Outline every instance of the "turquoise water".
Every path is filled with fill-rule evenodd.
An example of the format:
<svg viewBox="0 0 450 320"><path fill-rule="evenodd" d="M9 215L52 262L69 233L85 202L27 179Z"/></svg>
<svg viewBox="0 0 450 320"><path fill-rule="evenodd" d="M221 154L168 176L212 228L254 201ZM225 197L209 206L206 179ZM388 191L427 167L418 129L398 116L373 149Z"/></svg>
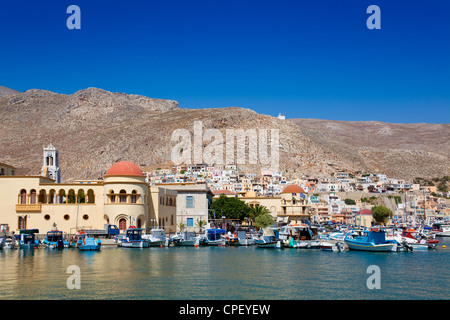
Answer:
<svg viewBox="0 0 450 320"><path fill-rule="evenodd" d="M180 247L133 249L113 247L104 247L101 252L82 252L75 249L56 250L40 249L32 251L18 250L3 250L0 254L0 299L150 299L173 300L316 300L326 299L339 300L409 300L448 299L450 291L450 273L449 269L450 239L441 238L437 250L411 253L399 252L379 253L348 251L339 253L316 250L288 249L263 249L254 247ZM380 267L380 289L369 289L366 283L371 274L366 271L371 264ZM80 267L80 289L68 289L66 280L73 275L66 271L71 264Z"/></svg>

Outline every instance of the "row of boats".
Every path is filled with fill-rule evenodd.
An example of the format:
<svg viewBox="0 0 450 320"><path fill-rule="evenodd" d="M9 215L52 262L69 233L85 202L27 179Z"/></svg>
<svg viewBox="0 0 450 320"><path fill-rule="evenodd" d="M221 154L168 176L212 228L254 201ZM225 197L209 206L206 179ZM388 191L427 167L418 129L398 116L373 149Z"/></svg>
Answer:
<svg viewBox="0 0 450 320"><path fill-rule="evenodd" d="M276 248L317 249L340 252L346 249L364 251L384 252L389 251L414 251L434 249L439 241L435 236L450 236L450 226L445 225L438 228L423 228L400 227L390 228L379 226L368 228L344 227L337 231L331 232L324 228L302 224L292 224L279 227L268 227L257 233L250 233L244 230L239 230L232 233L220 228L207 228L204 233L183 232L167 237L164 229L155 228L146 234L145 229L132 227L115 237L113 243L120 247L131 248L139 248L173 246L249 246L254 245L259 248ZM102 246L102 240L83 232L77 234L76 242L65 239L62 231L54 230L47 232L45 239L40 242L35 235L39 233L39 229L22 229L16 239L9 239L0 236L0 249L7 248L13 248L17 243L20 249L33 249L43 246L53 249L61 249L75 247L82 251L100 251Z"/></svg>

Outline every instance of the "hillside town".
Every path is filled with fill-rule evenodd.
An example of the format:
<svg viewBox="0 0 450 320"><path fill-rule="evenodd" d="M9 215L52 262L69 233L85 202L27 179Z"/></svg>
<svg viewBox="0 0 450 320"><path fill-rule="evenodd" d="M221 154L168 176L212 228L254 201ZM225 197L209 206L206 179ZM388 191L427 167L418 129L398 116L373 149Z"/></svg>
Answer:
<svg viewBox="0 0 450 320"><path fill-rule="evenodd" d="M437 185L429 186L421 185L419 180L411 182L373 173L337 171L327 177L293 176L287 172L264 170L248 172L236 165L209 165L205 164L169 166L148 170L128 161L120 161L113 164L101 179L93 180L79 179L72 183L65 182L62 178L64 169L59 167L59 150L51 144L43 149L42 167L39 175L17 175L15 166L0 162L0 191L3 196L0 203L1 217L0 226L2 231L16 231L32 227L49 231L54 225L71 235L82 229L102 229L105 224L117 225L121 232L132 226L149 229L156 227L162 228L168 233L177 233L181 225L194 232L199 232L202 227L197 221L221 220L221 225L245 224L252 221L233 221L219 212L211 212L214 200L223 196L237 198L250 207L265 207L275 224L280 226L288 224L335 224L369 226L375 224L370 208L381 205L390 209L393 215L388 224L403 223L424 223L431 224L437 221L447 222L450 217L450 195L447 189L448 176ZM428 185L434 184L425 180Z"/></svg>
<svg viewBox="0 0 450 320"><path fill-rule="evenodd" d="M195 165L181 165L145 171L146 181L151 185L192 183L201 184L206 184L216 197L223 195L230 197L237 197L250 205L255 204L267 206L278 223L283 221L283 210L287 209L280 204L281 196L285 191L287 186L294 185L301 187L300 195L306 199L308 210L308 216L306 220L320 224L329 223L355 224L362 221L358 214L363 209L369 209L374 205L384 205L394 212L393 221L407 222L415 219L422 221L445 220L450 219L450 191L440 192L436 186L427 186L395 178L388 177L383 174L373 174L365 172L353 172L337 171L330 177L293 177L280 171L264 170L257 172L246 172L235 165L218 165L197 164Z"/></svg>

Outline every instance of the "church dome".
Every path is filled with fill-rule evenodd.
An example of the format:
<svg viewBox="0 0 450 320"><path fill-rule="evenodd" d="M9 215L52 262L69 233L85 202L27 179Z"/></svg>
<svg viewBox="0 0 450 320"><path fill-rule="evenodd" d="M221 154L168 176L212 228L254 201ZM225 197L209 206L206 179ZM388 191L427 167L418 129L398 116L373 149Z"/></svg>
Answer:
<svg viewBox="0 0 450 320"><path fill-rule="evenodd" d="M306 193L303 188L297 185L289 185L281 192L284 193Z"/></svg>
<svg viewBox="0 0 450 320"><path fill-rule="evenodd" d="M131 162L127 161L120 161L111 166L106 174L108 176L112 175L127 176L143 176L143 173L139 166Z"/></svg>

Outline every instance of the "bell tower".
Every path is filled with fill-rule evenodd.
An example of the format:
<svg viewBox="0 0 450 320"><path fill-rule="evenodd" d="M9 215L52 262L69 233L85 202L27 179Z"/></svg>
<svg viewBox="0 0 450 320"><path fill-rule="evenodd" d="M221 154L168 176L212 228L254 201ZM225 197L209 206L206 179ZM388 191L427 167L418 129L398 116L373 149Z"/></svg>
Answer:
<svg viewBox="0 0 450 320"><path fill-rule="evenodd" d="M51 144L44 148L43 157L43 165L41 171L41 175L55 180L56 184L61 182L61 175L59 165L59 150Z"/></svg>

